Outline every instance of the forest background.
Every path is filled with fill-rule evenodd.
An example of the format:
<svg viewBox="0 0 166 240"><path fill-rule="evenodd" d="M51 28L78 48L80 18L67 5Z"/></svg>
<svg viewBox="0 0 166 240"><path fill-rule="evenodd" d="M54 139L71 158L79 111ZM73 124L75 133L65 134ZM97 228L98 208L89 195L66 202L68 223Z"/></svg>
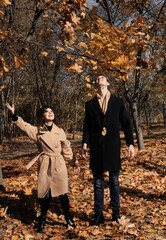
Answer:
<svg viewBox="0 0 166 240"><path fill-rule="evenodd" d="M81 0L0 0L0 158L4 179L5 192L1 192L0 201L0 239L57 239L114 239L118 240L131 239L139 239L164 240L166 220L165 213L165 154L166 150L165 137L166 115L166 94L165 21L165 10L166 2L162 0L95 0L91 1ZM109 91L123 98L131 118L134 131L134 136L136 155L133 160L128 160L128 151L122 136L122 169L120 173L121 201L121 219L119 225L111 222L111 216L108 175L105 176L105 209L104 213L106 220L105 226L90 228L89 223L93 216L93 192L92 175L89 169L88 160L83 160L81 156L81 139L83 124L85 102L94 96L94 81L97 75L102 72L108 76L110 83ZM66 230L62 213L59 209L58 200L53 201L48 214L48 221L43 235L36 234L35 227L40 211L36 197L37 181L37 164L32 170L27 172L24 167L36 153L36 149L33 143L24 136L20 136L21 132L12 124L11 117L5 107L6 102L15 104L16 114L22 116L24 120L34 124L37 108L44 104L52 105L55 112L72 143L72 149L76 154L81 166L81 172L79 176L72 174L72 167L67 164L69 175L69 196L71 200L71 209L78 226L75 231ZM3 178L0 170L0 184Z"/></svg>

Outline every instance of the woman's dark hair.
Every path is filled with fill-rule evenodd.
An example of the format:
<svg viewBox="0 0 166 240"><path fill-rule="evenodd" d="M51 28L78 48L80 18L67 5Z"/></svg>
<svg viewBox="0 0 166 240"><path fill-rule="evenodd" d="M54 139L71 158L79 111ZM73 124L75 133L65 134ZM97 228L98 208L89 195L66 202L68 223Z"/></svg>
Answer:
<svg viewBox="0 0 166 240"><path fill-rule="evenodd" d="M43 119L43 115L47 108L48 110L48 108L52 109L53 112L53 108L52 107L48 105L45 105L41 107L37 110L36 116L37 120L37 127L40 128L44 123ZM59 127L61 127L61 126L58 119L57 119L55 115L54 119L54 123Z"/></svg>

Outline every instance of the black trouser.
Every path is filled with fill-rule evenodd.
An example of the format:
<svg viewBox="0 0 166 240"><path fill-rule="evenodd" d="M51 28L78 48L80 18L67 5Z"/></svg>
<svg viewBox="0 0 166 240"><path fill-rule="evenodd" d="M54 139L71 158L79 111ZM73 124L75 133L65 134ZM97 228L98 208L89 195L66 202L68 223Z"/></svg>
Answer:
<svg viewBox="0 0 166 240"><path fill-rule="evenodd" d="M104 181L103 172L97 172L93 171L94 183L94 207L95 211L103 211L104 209ZM110 193L111 203L111 208L114 210L119 210L120 206L119 191L119 170L117 171L110 171L109 174Z"/></svg>

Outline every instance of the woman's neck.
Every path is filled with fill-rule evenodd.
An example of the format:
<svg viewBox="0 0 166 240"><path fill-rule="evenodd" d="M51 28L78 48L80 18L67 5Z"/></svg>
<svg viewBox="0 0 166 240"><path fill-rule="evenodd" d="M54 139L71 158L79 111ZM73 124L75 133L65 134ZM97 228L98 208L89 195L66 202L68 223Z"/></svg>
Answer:
<svg viewBox="0 0 166 240"><path fill-rule="evenodd" d="M48 126L52 126L53 122L51 121L46 121L48 122L43 123Z"/></svg>

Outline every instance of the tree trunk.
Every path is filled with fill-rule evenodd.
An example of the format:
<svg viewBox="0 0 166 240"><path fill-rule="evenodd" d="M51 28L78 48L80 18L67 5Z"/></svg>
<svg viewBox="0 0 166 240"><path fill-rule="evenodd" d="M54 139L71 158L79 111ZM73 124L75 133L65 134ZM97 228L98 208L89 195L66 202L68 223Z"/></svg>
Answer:
<svg viewBox="0 0 166 240"><path fill-rule="evenodd" d="M75 133L77 129L77 121L78 107L78 100L76 95L75 108L75 123L73 131L73 141L75 138Z"/></svg>
<svg viewBox="0 0 166 240"><path fill-rule="evenodd" d="M2 170L1 163L0 165L0 185L3 185L3 179Z"/></svg>
<svg viewBox="0 0 166 240"><path fill-rule="evenodd" d="M1 100L0 98L1 101L0 102L1 102L0 107L0 144L4 143L3 142L4 136L4 127L5 129L4 124L4 93L2 90L0 96Z"/></svg>
<svg viewBox="0 0 166 240"><path fill-rule="evenodd" d="M146 103L144 103L144 110L146 119L147 131L147 135L148 137L150 133L149 128L150 130L149 121L149 113L146 106Z"/></svg>
<svg viewBox="0 0 166 240"><path fill-rule="evenodd" d="M132 111L133 120L135 128L137 140L138 142L138 149L141 150L145 149L144 143L142 130L140 124L138 113L137 107L136 103L133 103L131 107Z"/></svg>

